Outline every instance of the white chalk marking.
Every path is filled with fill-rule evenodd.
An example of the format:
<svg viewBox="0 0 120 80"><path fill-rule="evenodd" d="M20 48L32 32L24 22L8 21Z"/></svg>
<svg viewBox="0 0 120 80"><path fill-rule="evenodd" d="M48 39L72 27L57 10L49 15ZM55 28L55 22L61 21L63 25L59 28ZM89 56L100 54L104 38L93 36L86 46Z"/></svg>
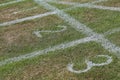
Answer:
<svg viewBox="0 0 120 80"><path fill-rule="evenodd" d="M6 26L18 23L23 22L28 20L37 19L35 18L40 18L50 15L56 14L56 12L45 12L47 13L37 15L24 18L11 21L2 23L1 22L0 26Z"/></svg>
<svg viewBox="0 0 120 80"><path fill-rule="evenodd" d="M0 8L2 6L6 6L12 4L24 1L26 0L16 0L14 1L13 1L5 3L0 4Z"/></svg>
<svg viewBox="0 0 120 80"><path fill-rule="evenodd" d="M103 57L107 58L107 61L102 63L93 63L92 61L86 60L85 63L87 64L87 68L83 70L79 70L79 71L73 69L74 64L73 66L73 64L68 64L67 69L71 72L79 74L82 73L88 72L92 67L94 67L98 66L96 67L103 66L110 64L112 61L112 57L111 57L107 55L98 55L95 57Z"/></svg>
<svg viewBox="0 0 120 80"><path fill-rule="evenodd" d="M44 54L48 52L58 50L63 49L74 46L78 45L78 44L87 42L91 41L95 41L101 43L102 46L106 49L111 52L116 52L114 53L118 55L116 56L119 56L120 50L120 49L117 49L115 45L111 43L106 39L105 39L103 35L100 35L94 32L89 28L86 27L86 25L80 23L73 18L68 15L62 11L61 11L58 9L44 2L42 2L40 1L39 3L41 2L41 4L46 7L46 8L56 12L57 10L58 14L56 14L67 22L71 24L71 26L77 30L78 31L80 31L84 33L85 34L90 35L88 36L92 35L92 37L90 37L83 39L78 40L64 44L61 44L57 46L51 47L53 48L48 48L44 50L34 52L29 54L23 55L17 57L6 59L5 61L1 61L0 64L0 66L14 62L21 61L19 60L31 58L36 56Z"/></svg>
<svg viewBox="0 0 120 80"><path fill-rule="evenodd" d="M71 5L75 7L71 8L72 9L79 7L82 7L93 8L105 10L109 10L116 11L120 11L120 8L118 7L110 7L97 5L92 4L88 3L80 4L81 3L71 2L59 1L60 2L55 2L53 3L62 4Z"/></svg>
<svg viewBox="0 0 120 80"><path fill-rule="evenodd" d="M23 22L29 20L35 19L38 18L43 18L38 16L42 15L41 16L45 14L48 14L46 13L42 14L37 15L24 18L11 21L2 23L0 23L0 26L6 26L18 23ZM75 6L70 8L64 9L62 10L64 11L70 10L77 7L79 6ZM14 14L20 13L18 12L14 12ZM53 14L49 14L45 16L51 15ZM35 8L31 8L31 9L35 9L36 7ZM53 13L56 14L58 12ZM36 17L36 18L33 17L37 16ZM29 8L28 10L30 10ZM44 15L43 17L45 17ZM24 11L24 10L23 9L23 11ZM21 11L20 10L20 12L21 12ZM28 18L29 18L29 19L28 20Z"/></svg>
<svg viewBox="0 0 120 80"><path fill-rule="evenodd" d="M54 51L62 49L65 49L73 46L77 46L79 44L88 42L93 41L94 41L94 37L92 36L93 37L88 37L81 39L73 41L67 43L63 43L52 47L47 48L43 50L37 51L23 55L17 57L11 58L5 60L0 62L0 66L4 66L4 65L8 64L19 61L26 59L32 58L40 55L47 54L49 53L47 52Z"/></svg>
<svg viewBox="0 0 120 80"><path fill-rule="evenodd" d="M64 28L60 30L53 30L55 31L47 30L35 31L32 33L34 34L38 37L42 38L41 37L43 36L39 33L55 33L62 32L68 29L67 28L66 26L60 26L60 25L56 27L60 28Z"/></svg>
<svg viewBox="0 0 120 80"><path fill-rule="evenodd" d="M33 10L39 8L37 7L33 7L31 8L26 9L19 11L11 13L14 14L18 14L19 13L28 11Z"/></svg>
<svg viewBox="0 0 120 80"><path fill-rule="evenodd" d="M118 28L116 28L108 31L104 33L105 36L110 35L117 32L120 32L120 27Z"/></svg>
<svg viewBox="0 0 120 80"><path fill-rule="evenodd" d="M78 31L81 32L87 35L88 36L94 36L96 38L96 42L100 43L102 46L110 52L113 52L119 59L120 55L120 47L118 47L114 44L109 41L110 40L105 39L104 35L103 35L93 32L94 31L85 25L76 20L64 12L51 5L47 3L42 0L34 0L35 2L43 6L47 9L52 11L56 11L58 16L71 25L71 27L75 28L77 32Z"/></svg>

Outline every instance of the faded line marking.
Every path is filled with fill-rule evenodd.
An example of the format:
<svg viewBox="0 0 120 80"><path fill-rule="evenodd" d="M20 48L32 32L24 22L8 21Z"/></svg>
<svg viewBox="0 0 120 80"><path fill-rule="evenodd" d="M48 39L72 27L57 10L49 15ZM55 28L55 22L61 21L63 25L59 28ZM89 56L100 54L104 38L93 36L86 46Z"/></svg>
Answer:
<svg viewBox="0 0 120 80"><path fill-rule="evenodd" d="M45 12L47 13L37 15L24 18L11 21L2 23L1 22L0 26L6 26L18 23L23 22L28 20L37 19L35 18L40 18L50 15L56 14L56 12Z"/></svg>
<svg viewBox="0 0 120 80"><path fill-rule="evenodd" d="M38 37L42 38L42 35L39 33L55 33L62 32L68 29L67 28L66 26L60 26L60 25L56 27L60 28L64 28L60 30L53 30L55 31L49 30L47 30L35 31L32 33L34 34Z"/></svg>
<svg viewBox="0 0 120 80"><path fill-rule="evenodd" d="M120 27L118 28L112 29L104 33L105 36L110 35L117 32L120 32Z"/></svg>
<svg viewBox="0 0 120 80"><path fill-rule="evenodd" d="M40 55L47 54L48 54L48 52L54 51L62 49L65 49L73 46L77 46L79 44L88 42L93 41L94 41L94 37L92 35L91 37L87 37L82 39L76 40L66 43L62 43L62 44L51 47L47 48L43 50L37 51L23 55L17 57L11 58L5 60L0 62L0 66L5 66L3 65L9 64L15 62L20 61L24 59L27 59L35 57Z"/></svg>
<svg viewBox="0 0 120 80"><path fill-rule="evenodd" d="M39 8L37 7L33 7L31 8L26 9L19 11L11 13L14 14L18 14L19 13L28 11L33 10Z"/></svg>
<svg viewBox="0 0 120 80"><path fill-rule="evenodd" d="M87 64L87 68L83 70L78 70L78 71L73 69L74 64L73 66L73 64L68 64L67 68L68 70L68 71L79 74L82 73L88 72L91 68L97 66L97 67L104 66L110 64L113 60L111 59L113 58L107 55L98 55L95 57L103 57L107 58L107 61L102 63L93 63L92 61L86 60L85 63Z"/></svg>
<svg viewBox="0 0 120 80"><path fill-rule="evenodd" d="M0 4L0 8L2 6L6 6L12 4L24 1L26 0L15 0L17 1L13 1L5 3Z"/></svg>

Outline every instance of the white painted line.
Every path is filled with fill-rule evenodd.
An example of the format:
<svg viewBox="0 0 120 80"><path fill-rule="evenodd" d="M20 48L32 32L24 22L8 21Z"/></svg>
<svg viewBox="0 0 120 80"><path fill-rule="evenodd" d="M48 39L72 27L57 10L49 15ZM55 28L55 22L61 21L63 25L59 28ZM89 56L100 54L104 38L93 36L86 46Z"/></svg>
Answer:
<svg viewBox="0 0 120 80"><path fill-rule="evenodd" d="M94 4L102 2L105 2L109 0L97 0L89 3Z"/></svg>
<svg viewBox="0 0 120 80"><path fill-rule="evenodd" d="M97 39L96 42L100 43L102 46L110 52L113 52L119 59L120 57L120 47L118 47L114 44L109 41L110 40L105 39L104 35L103 35L93 32L94 31L85 25L79 22L64 12L51 5L47 3L42 0L34 0L35 2L43 6L47 9L52 11L56 11L58 16L68 23L70 26L71 24L71 27L75 28L77 32L78 31L81 32L87 35L88 36L93 36Z"/></svg>
<svg viewBox="0 0 120 80"><path fill-rule="evenodd" d="M120 11L120 8L118 7L109 7L105 6L95 5L89 3L79 4L81 3L71 2L60 1L58 2L54 2L58 4L62 4L71 5L75 7L71 8L72 9L79 7L84 7L87 8L85 7L89 8L93 8L105 10L118 11Z"/></svg>
<svg viewBox="0 0 120 80"><path fill-rule="evenodd" d="M67 48L74 46L75 46L81 43L85 43L90 41L94 41L99 43L106 49L111 52L115 53L117 56L118 57L120 57L120 51L119 47L118 47L110 42L108 41L110 40L105 39L103 35L99 34L98 34L94 32L89 28L85 25L80 23L80 22L71 17L64 12L50 5L43 1L39 0L35 0L36 2L42 5L47 9L51 10L56 13L57 13L58 16L63 19L71 25L71 27L75 28L77 31L82 32L87 35L89 36L93 36L91 37L89 37L74 41L67 43L62 44L52 47L39 51L36 51L32 53L24 55L18 56L19 57L10 58L0 62L0 66L2 66L6 64L13 63L11 62L16 62L21 60L31 58L39 55L46 54L51 51L54 51Z"/></svg>
<svg viewBox="0 0 120 80"><path fill-rule="evenodd" d="M19 11L11 13L14 14L18 14L19 13L28 11L33 10L39 8L37 7L33 7L31 8L26 9Z"/></svg>
<svg viewBox="0 0 120 80"><path fill-rule="evenodd" d="M1 22L0 26L6 26L18 23L23 22L28 20L37 19L35 18L40 18L50 15L56 14L56 12L45 12L47 13L37 15L24 18L11 21L2 23Z"/></svg>
<svg viewBox="0 0 120 80"><path fill-rule="evenodd" d="M93 41L94 41L94 38L92 37L87 37L85 38L73 41L66 43L62 43L62 44L51 47L47 48L43 50L37 51L23 55L17 57L11 58L5 60L0 62L0 66L4 66L4 65L8 64L19 61L26 59L32 58L40 55L47 54L49 53L47 52L54 51L67 48L74 46L77 46L79 44L88 42Z"/></svg>
<svg viewBox="0 0 120 80"><path fill-rule="evenodd" d="M87 64L87 68L83 70L78 70L78 71L73 69L73 66L75 65L71 64L67 64L69 65L67 67L68 71L79 74L82 73L88 72L91 68L97 66L98 67L107 65L111 63L112 61L112 57L111 57L107 55L99 55L95 57L103 57L107 58L107 61L103 63L93 63L92 61L86 60L85 63Z"/></svg>
<svg viewBox="0 0 120 80"><path fill-rule="evenodd" d="M24 1L26 0L16 0L14 1L13 1L5 3L0 4L0 8L2 6L6 6L12 4Z"/></svg>
<svg viewBox="0 0 120 80"><path fill-rule="evenodd" d="M55 33L62 32L68 29L67 28L66 26L59 26L61 25L57 26L57 27L62 28L64 29L58 30L53 30L55 31L47 30L35 31L32 33L34 34L38 37L42 38L41 37L43 36L39 33Z"/></svg>
<svg viewBox="0 0 120 80"><path fill-rule="evenodd" d="M42 18L42 17L40 17L40 15L42 16L42 15L45 15L45 16L43 16L44 18L45 16L52 15L52 14L44 13L44 14L35 15L35 16L26 17L27 18L17 19L17 20L9 21L9 22L3 22L3 23L0 23L0 26L8 26L8 25L16 24L17 23L23 22L28 20L36 19L36 18ZM76 8L76 6L70 8L67 8L67 9L63 9L63 11L71 10L71 9ZM20 10L19 12L14 12L14 14L17 14L18 13L21 12ZM35 9L36 7L33 7L34 8L28 9L27 12L28 10ZM48 14L48 15L45 15L45 14ZM53 12L55 14L58 12L55 13ZM78 6L77 6L78 7ZM24 11L24 10L23 10Z"/></svg>
<svg viewBox="0 0 120 80"><path fill-rule="evenodd" d="M104 33L105 36L110 35L117 32L120 32L120 27L118 28L116 28L108 31Z"/></svg>

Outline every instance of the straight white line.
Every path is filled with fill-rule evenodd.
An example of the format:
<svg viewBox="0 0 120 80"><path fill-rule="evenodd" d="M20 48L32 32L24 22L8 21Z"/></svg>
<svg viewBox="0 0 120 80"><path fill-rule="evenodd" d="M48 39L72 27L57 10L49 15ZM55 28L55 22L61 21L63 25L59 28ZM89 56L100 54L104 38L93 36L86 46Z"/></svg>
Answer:
<svg viewBox="0 0 120 80"><path fill-rule="evenodd" d="M120 27L118 28L112 29L104 33L105 36L110 35L117 32L120 32Z"/></svg>
<svg viewBox="0 0 120 80"><path fill-rule="evenodd" d="M118 7L109 7L105 6L95 5L89 3L79 4L81 3L71 2L59 1L60 2L55 2L53 3L62 4L71 5L75 7L71 8L71 9L79 7L92 8L100 9L105 10L118 11L120 11L120 8Z"/></svg>
<svg viewBox="0 0 120 80"><path fill-rule="evenodd" d="M116 46L116 45L111 43L109 40L105 39L105 37L103 35L93 32L92 29L89 28L85 25L79 22L70 16L68 15L64 12L51 5L47 3L42 0L34 0L35 2L43 6L47 9L53 11L57 11L57 15L69 24L72 25L70 26L76 29L76 30L85 34L88 36L93 36L97 39L96 42L100 43L102 46L110 52L113 52L119 59L120 57L120 48Z"/></svg>
<svg viewBox="0 0 120 80"><path fill-rule="evenodd" d="M50 47L43 50L37 51L23 55L17 57L11 58L5 60L0 62L0 66L1 66L15 62L20 61L24 59L28 59L34 57L45 54L48 54L48 52L54 51L67 48L74 46L77 46L79 44L88 42L93 41L94 41L94 38L92 37L87 37L85 38L73 41L67 43L63 43L59 45L53 46L55 47Z"/></svg>
<svg viewBox="0 0 120 80"><path fill-rule="evenodd" d="M14 14L18 14L19 13L28 11L33 10L39 8L37 7L33 7L31 8L26 9L19 11L11 13Z"/></svg>
<svg viewBox="0 0 120 80"><path fill-rule="evenodd" d="M104 2L109 0L97 0L89 3L93 4L103 2Z"/></svg>
<svg viewBox="0 0 120 80"><path fill-rule="evenodd" d="M45 12L47 13L37 15L24 18L11 21L2 23L1 22L0 26L6 26L18 23L23 22L28 20L37 19L35 18L40 18L50 15L56 14L56 12Z"/></svg>
<svg viewBox="0 0 120 80"><path fill-rule="evenodd" d="M12 4L24 1L26 0L16 0L14 1L13 1L5 3L0 4L0 8L2 6L6 6Z"/></svg>
<svg viewBox="0 0 120 80"><path fill-rule="evenodd" d="M26 17L27 18L17 19L17 20L13 20L14 21L4 22L4 23L0 23L0 26L8 26L8 25L12 25L13 24L19 23L24 21L27 21L28 20L36 19L36 18L42 18L42 17L45 17L45 16L52 15L52 14L49 14L49 12L48 13L40 14L39 15L31 16L30 17ZM76 7L82 7L82 6L86 6L87 5L88 6L88 4L86 3L85 4L80 4L79 6L77 3L69 3L73 5L75 5L73 7L70 8L63 9L64 11L70 10L76 8ZM37 7L32 8L27 10L36 9ZM55 12L55 13L53 12L53 14L56 14L57 12ZM19 12L15 12L15 14ZM90 6L92 8L91 5ZM116 11L117 9L115 9ZM44 16L44 15L46 15Z"/></svg>

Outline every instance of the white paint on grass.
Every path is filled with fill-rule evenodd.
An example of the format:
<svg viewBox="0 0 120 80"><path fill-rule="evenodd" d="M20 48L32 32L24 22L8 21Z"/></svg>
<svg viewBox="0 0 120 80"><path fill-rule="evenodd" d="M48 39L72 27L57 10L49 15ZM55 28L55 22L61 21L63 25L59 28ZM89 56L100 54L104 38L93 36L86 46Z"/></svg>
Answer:
<svg viewBox="0 0 120 80"><path fill-rule="evenodd" d="M13 14L24 13L24 12L33 10L39 8L37 7L34 7L26 9L19 11L11 13Z"/></svg>
<svg viewBox="0 0 120 80"><path fill-rule="evenodd" d="M112 57L111 57L107 55L98 55L95 57L103 57L107 58L107 61L102 63L93 63L93 61L86 60L85 63L87 64L87 68L83 70L78 70L78 71L73 69L74 65L72 64L68 64L67 69L71 72L79 74L80 73L84 73L89 71L92 67L94 67L98 66L96 67L103 66L110 64L112 61Z"/></svg>
<svg viewBox="0 0 120 80"><path fill-rule="evenodd" d="M72 26L71 27L75 28L77 31L82 32L88 36L92 36L90 37L89 37L78 40L73 41L68 43L64 43L56 46L50 47L46 49L38 51L37 51L27 54L12 58L10 58L0 62L0 66L2 66L10 63L19 61L21 60L30 58L44 54L46 54L51 51L54 51L67 48L78 45L79 44L88 42L93 41L100 43L104 48L111 52L115 53L117 56L118 58L120 55L120 48L113 44L108 40L103 37L105 36L94 32L92 31L94 30L92 30L85 25L76 20L61 10L57 9L56 7L52 6L41 0L35 0L35 2L40 3L38 4L42 5L47 9L52 11L52 12L48 14L56 14L61 18L67 22L70 23L68 24ZM30 17L31 18L21 20L21 19L16 22L17 21L13 22L12 22L8 24L23 22L21 21L27 20L34 19ZM39 15L40 17L42 16L40 15ZM8 23L4 24L5 25ZM45 13L44 15L46 15Z"/></svg>
<svg viewBox="0 0 120 80"><path fill-rule="evenodd" d="M104 37L105 36L94 32L92 32L94 31L85 25L81 23L67 14L64 12L51 5L47 3L42 0L35 0L36 2L37 3L43 6L47 9L52 11L56 11L58 16L68 23L70 25L72 25L70 26L76 29L76 30L85 34L88 36L94 36L96 38L96 42L100 43L102 46L110 52L112 52L116 55L118 56L116 57L120 57L120 47L118 47L114 44L112 43Z"/></svg>
<svg viewBox="0 0 120 80"><path fill-rule="evenodd" d="M104 33L105 36L110 35L117 32L120 32L120 27L118 28L112 29Z"/></svg>
<svg viewBox="0 0 120 80"><path fill-rule="evenodd" d="M78 7L93 8L105 10L118 11L120 11L120 8L118 7L110 7L97 5L89 3L85 3L83 4L74 2L70 2L61 1L57 2L53 2L55 3L59 4L57 3L62 4L64 4L73 6L75 7L71 8L71 10Z"/></svg>
<svg viewBox="0 0 120 80"><path fill-rule="evenodd" d="M37 15L24 18L11 21L2 23L1 22L0 26L6 26L18 23L26 21L35 19L44 17L50 15L56 14L56 12L45 12L47 13Z"/></svg>
<svg viewBox="0 0 120 80"><path fill-rule="evenodd" d="M16 0L14 1L13 1L5 3L0 4L0 8L2 6L6 6L12 4L24 1L26 0Z"/></svg>
<svg viewBox="0 0 120 80"><path fill-rule="evenodd" d="M26 59L32 58L40 55L47 54L48 54L48 52L59 50L64 49L71 47L76 46L81 43L86 43L87 42L94 41L94 37L88 37L81 39L72 41L67 43L63 43L52 47L47 48L43 50L37 51L23 55L17 57L11 58L5 60L0 62L0 66L1 66L15 62L20 61Z"/></svg>
<svg viewBox="0 0 120 80"><path fill-rule="evenodd" d="M54 31L50 30L43 30L39 31L35 31L32 33L36 35L36 36L41 38L42 37L41 33L55 33L62 32L68 29L67 28L66 26L60 26L60 25L56 27L60 28L64 28L60 30L52 30Z"/></svg>

